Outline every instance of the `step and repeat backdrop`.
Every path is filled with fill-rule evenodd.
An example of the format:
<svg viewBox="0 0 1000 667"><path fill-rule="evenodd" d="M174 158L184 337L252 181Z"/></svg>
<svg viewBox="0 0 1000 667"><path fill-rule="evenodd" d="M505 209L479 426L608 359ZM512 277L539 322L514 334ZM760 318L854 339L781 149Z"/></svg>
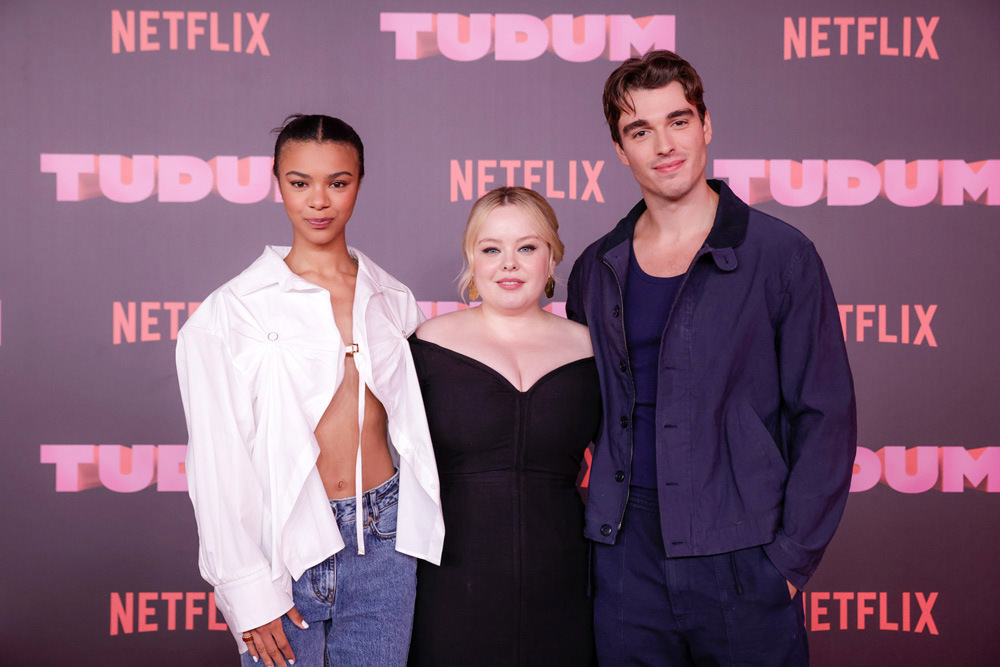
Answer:
<svg viewBox="0 0 1000 667"><path fill-rule="evenodd" d="M5 0L0 3L0 106L3 112L0 193L0 470L3 591L0 597L0 661L6 664L235 665L234 643L197 568L197 537L183 473L186 435L173 360L176 333L207 294L256 258L265 244L288 244L292 235L270 172L274 129L290 112L327 113L352 123L366 143L366 176L347 238L412 288L428 316L456 309L461 234L469 208L478 195L503 183L529 186L549 198L559 215L568 260L557 271L562 280L584 246L611 227L641 196L631 175L615 156L599 102L605 78L622 59L656 48L674 49L693 63L703 77L714 130L707 169L747 201L797 226L817 243L834 284L859 396L860 439L850 500L839 532L803 600L815 665L994 665L1000 662L998 615L1000 528L1000 307L1000 207L1000 39L1000 6L994 0L865 2L848 0L808 2L522 1L150 0L105 1ZM566 293L562 283L550 307L560 313Z"/></svg>

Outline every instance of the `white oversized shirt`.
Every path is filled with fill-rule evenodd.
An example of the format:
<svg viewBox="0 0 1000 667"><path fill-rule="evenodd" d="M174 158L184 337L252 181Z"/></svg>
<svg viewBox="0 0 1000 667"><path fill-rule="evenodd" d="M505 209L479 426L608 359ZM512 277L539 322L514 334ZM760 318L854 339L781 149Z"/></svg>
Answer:
<svg viewBox="0 0 1000 667"><path fill-rule="evenodd" d="M291 271L283 261L290 248L269 246L251 266L209 296L180 330L177 347L177 371L189 434L185 471L200 537L199 564L202 576L215 587L216 601L242 651L241 633L279 617L292 607L291 581L345 546L315 464L320 450L313 432L344 377L344 364L354 360L360 377L386 409L391 452L399 470L400 493L396 550L438 564L445 536L436 465L414 365L406 339L423 318L411 291L355 249L349 249L358 264L353 311L353 336L359 350L350 358L335 322L328 292Z"/></svg>

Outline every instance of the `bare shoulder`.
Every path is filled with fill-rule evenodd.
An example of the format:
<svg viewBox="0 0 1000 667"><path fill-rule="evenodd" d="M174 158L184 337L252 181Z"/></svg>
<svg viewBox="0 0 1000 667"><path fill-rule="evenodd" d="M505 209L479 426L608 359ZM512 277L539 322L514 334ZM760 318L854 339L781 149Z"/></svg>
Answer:
<svg viewBox="0 0 1000 667"><path fill-rule="evenodd" d="M552 315L550 322L553 332L573 355L580 358L588 357L593 355L592 343L588 328L584 325L556 315Z"/></svg>
<svg viewBox="0 0 1000 667"><path fill-rule="evenodd" d="M430 342L444 347L453 348L456 342L462 340L471 324L471 309L466 309L436 316L422 323L416 330L416 335L418 339Z"/></svg>

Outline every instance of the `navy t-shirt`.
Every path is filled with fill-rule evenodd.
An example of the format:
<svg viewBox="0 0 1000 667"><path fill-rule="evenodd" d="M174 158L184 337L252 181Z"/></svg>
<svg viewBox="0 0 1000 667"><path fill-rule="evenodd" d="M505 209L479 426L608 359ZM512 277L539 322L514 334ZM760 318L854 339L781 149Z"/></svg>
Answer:
<svg viewBox="0 0 1000 667"><path fill-rule="evenodd" d="M635 384L636 404L633 419L634 444L630 485L656 489L656 476L655 415L660 344L669 313L683 276L667 277L656 277L646 274L637 263L633 246L631 250L624 300L624 322L629 359Z"/></svg>

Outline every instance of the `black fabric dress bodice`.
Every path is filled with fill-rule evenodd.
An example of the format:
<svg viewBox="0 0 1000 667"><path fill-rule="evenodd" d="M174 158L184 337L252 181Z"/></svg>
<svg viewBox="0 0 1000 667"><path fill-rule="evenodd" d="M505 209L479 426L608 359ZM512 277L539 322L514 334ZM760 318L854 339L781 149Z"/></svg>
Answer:
<svg viewBox="0 0 1000 667"><path fill-rule="evenodd" d="M421 561L418 567L418 589L410 665L585 665L593 663L592 608L587 593L588 547L583 536L583 506L576 484L586 447L596 436L600 415L600 396L596 366L592 356L553 369L523 393L493 369L472 358L428 342L410 338L439 470L446 534L441 567Z"/></svg>

